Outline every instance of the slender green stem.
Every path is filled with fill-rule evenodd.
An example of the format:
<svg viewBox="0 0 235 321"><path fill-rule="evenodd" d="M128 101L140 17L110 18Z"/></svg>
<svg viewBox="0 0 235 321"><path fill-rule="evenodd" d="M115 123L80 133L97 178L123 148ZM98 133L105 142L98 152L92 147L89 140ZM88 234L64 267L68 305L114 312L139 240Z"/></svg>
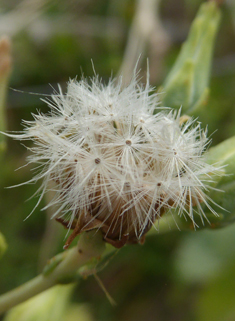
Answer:
<svg viewBox="0 0 235 321"><path fill-rule="evenodd" d="M56 284L54 279L46 277L42 275L40 275L35 278L13 290L1 296L0 301L0 314L3 313L19 303L23 302L37 294L47 289Z"/></svg>
<svg viewBox="0 0 235 321"><path fill-rule="evenodd" d="M103 240L101 232L91 231L82 234L79 239L77 246L71 249L57 255L50 260L44 269L42 274L13 290L0 296L0 315L16 305L23 302L32 297L46 290L59 283L70 282L74 281L79 268L82 275L87 275L92 274L99 260L104 258L116 249L107 243L105 247L105 243ZM153 230L151 234L155 232L155 230Z"/></svg>
<svg viewBox="0 0 235 321"><path fill-rule="evenodd" d="M1 296L0 297L0 314L20 303L43 291L44 291L57 284L68 280L73 281L78 269L87 264L91 264L99 259L104 252L105 248L105 244L103 240L100 232L90 231L92 232L85 233L81 235L77 246L58 255L52 259L48 264L49 268L45 269L45 272L17 288Z"/></svg>

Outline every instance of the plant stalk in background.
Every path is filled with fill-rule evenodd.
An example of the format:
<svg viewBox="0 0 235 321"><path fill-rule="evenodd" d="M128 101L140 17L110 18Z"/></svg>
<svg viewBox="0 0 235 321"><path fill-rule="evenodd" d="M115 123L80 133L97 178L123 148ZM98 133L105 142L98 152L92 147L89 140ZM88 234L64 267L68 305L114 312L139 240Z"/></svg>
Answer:
<svg viewBox="0 0 235 321"><path fill-rule="evenodd" d="M8 83L11 70L12 59L11 58L11 47L10 40L6 37L2 37L0 40L0 131L5 131L6 129L5 105L6 96L8 87ZM5 137L1 135L0 138L0 155L5 149L6 148Z"/></svg>

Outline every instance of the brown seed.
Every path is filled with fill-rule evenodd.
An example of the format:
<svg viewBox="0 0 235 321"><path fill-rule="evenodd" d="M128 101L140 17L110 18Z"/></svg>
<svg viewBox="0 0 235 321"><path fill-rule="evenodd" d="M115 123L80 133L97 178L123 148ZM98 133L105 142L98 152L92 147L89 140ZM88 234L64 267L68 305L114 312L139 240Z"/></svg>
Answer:
<svg viewBox="0 0 235 321"><path fill-rule="evenodd" d="M101 161L100 158L96 158L95 161L96 164L100 164Z"/></svg>
<svg viewBox="0 0 235 321"><path fill-rule="evenodd" d="M126 144L130 146L132 144L131 140L126 140Z"/></svg>

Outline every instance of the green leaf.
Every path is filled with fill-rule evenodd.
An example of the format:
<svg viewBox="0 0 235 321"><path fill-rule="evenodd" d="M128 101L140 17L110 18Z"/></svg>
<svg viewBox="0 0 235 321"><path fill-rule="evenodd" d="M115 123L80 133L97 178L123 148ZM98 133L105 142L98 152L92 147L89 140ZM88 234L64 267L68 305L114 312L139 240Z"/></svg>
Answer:
<svg viewBox="0 0 235 321"><path fill-rule="evenodd" d="M192 114L197 110L204 107L207 102L209 94L209 83L211 64L214 44L220 20L220 11L214 1L202 4L196 17L192 24L187 40L182 47L179 55L173 67L165 81L161 90L163 93L163 98L162 105L174 108L180 108L182 105L182 111L188 114Z"/></svg>
<svg viewBox="0 0 235 321"><path fill-rule="evenodd" d="M234 136L217 145L209 150L207 154L207 160L209 164L217 163L222 166L224 166L224 174L221 178L217 183L216 188L221 191L212 190L209 196L216 204L220 205L217 208L217 213L223 218L219 221L217 221L214 227L220 227L225 226L235 221L235 136Z"/></svg>
<svg viewBox="0 0 235 321"><path fill-rule="evenodd" d="M210 148L208 152L207 151L206 159L209 164L219 163L222 167L224 164L224 168L225 174L221 179L218 185L218 186L222 186L224 184L232 182L235 180L235 175L234 177L235 171L235 136L234 136L230 138L211 148Z"/></svg>

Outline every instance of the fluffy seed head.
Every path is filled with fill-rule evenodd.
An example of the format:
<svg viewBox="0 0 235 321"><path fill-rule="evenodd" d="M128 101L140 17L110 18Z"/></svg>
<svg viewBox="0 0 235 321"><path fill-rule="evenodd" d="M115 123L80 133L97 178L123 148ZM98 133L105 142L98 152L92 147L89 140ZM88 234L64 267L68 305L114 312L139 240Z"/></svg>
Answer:
<svg viewBox="0 0 235 321"><path fill-rule="evenodd" d="M216 214L210 206L205 192L212 173L217 171L216 167L205 163L203 156L208 141L198 122L191 120L183 122L180 113L167 108L161 110L158 106L158 96L149 85L142 86L135 75L129 85L122 89L122 78L110 80L105 87L97 75L89 81L85 79L79 81L73 80L68 83L67 94L63 95L61 89L46 102L51 109L49 114L34 114L34 121L26 122L23 134L14 137L21 140L34 140L34 145L30 150L29 163L37 164L34 177L30 182L43 181L39 191L42 195L49 190L53 190L55 196L48 206L57 205L58 209L53 216L63 224L75 230L65 246L70 243L72 238L81 232L95 228L101 229L105 240L118 248L127 243L142 242L145 234L164 213L171 209L177 209L180 215L188 216L194 224L194 214L200 215L203 221L204 214L201 203L205 203L208 208Z"/></svg>

